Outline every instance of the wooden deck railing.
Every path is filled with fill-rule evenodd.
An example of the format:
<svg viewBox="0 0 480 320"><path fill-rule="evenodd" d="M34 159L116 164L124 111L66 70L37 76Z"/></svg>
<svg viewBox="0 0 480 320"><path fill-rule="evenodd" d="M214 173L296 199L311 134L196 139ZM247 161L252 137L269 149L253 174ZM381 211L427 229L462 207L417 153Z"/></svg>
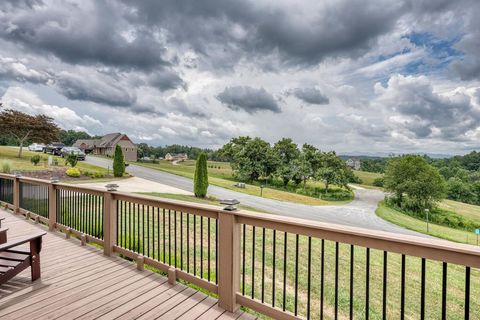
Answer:
<svg viewBox="0 0 480 320"><path fill-rule="evenodd" d="M105 255L116 253L136 261L140 270L146 264L167 273L170 281L182 279L218 295L219 305L231 312L243 306L275 319L324 318L374 318L467 319L480 310L480 256L480 248L424 237L417 237L316 222L245 211L225 211L213 206L194 204L120 192L112 192L79 186L0 174L0 201L18 213L78 238L85 242L91 241L103 246Z"/></svg>

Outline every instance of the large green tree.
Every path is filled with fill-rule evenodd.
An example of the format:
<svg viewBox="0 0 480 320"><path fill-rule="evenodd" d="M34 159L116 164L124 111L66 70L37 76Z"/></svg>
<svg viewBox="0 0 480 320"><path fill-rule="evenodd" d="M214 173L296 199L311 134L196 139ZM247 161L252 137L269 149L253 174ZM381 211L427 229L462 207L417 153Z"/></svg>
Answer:
<svg viewBox="0 0 480 320"><path fill-rule="evenodd" d="M284 187L286 187L291 179L293 179L297 173L298 167L299 169L297 160L300 153L296 144L289 138L283 138L274 144L273 149L275 155L278 160L278 165L276 174L282 179Z"/></svg>
<svg viewBox="0 0 480 320"><path fill-rule="evenodd" d="M329 186L332 185L336 185L342 187L348 188L349 177L348 170L350 170L346 165L345 161L338 157L334 151L322 153L321 157L320 166L316 172L316 177L325 183L325 191L328 192Z"/></svg>
<svg viewBox="0 0 480 320"><path fill-rule="evenodd" d="M205 153L200 153L198 157L196 162L196 166L194 176L194 193L196 197L202 198L206 197L209 183L208 182L207 156Z"/></svg>
<svg viewBox="0 0 480 320"><path fill-rule="evenodd" d="M77 140L82 139L92 139L92 136L91 136L87 133L83 131L67 130L61 130L59 134L59 141L68 146L72 146Z"/></svg>
<svg viewBox="0 0 480 320"><path fill-rule="evenodd" d="M307 180L314 177L316 172L319 168L321 164L321 152L317 148L313 146L308 144L303 144L302 148L298 158L295 163L296 165L296 175L293 179L302 182L303 180L303 189L305 189Z"/></svg>
<svg viewBox="0 0 480 320"><path fill-rule="evenodd" d="M18 154L18 158L22 156L23 146L28 141L47 143L50 143L58 138L59 130L58 126L54 122L52 118L42 114L38 115L30 115L16 110L8 109L0 111L0 135L13 138L20 146Z"/></svg>
<svg viewBox="0 0 480 320"><path fill-rule="evenodd" d="M436 168L428 164L425 158L415 155L404 155L406 156L395 157L390 159L387 165L384 178L384 185L386 190L394 193L393 200L403 208L420 212L421 210L434 207L436 203L445 197L445 185L444 180Z"/></svg>

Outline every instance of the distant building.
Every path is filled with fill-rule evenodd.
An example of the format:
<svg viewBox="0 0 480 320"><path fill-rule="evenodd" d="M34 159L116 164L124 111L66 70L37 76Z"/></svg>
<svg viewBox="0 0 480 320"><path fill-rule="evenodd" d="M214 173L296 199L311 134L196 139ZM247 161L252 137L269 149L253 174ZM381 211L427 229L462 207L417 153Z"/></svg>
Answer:
<svg viewBox="0 0 480 320"><path fill-rule="evenodd" d="M130 139L126 134L116 133L111 133L106 135L100 139L84 139L76 141L73 146L77 147L86 152L92 153L98 155L105 155L109 157L113 157L116 145L120 145L121 147L126 161L137 161L137 147Z"/></svg>
<svg viewBox="0 0 480 320"><path fill-rule="evenodd" d="M346 165L349 167L354 170L360 170L361 168L361 164L360 160L356 159L349 159L346 161Z"/></svg>
<svg viewBox="0 0 480 320"><path fill-rule="evenodd" d="M188 160L188 155L185 153L167 153L165 156L165 160L170 161L179 161Z"/></svg>

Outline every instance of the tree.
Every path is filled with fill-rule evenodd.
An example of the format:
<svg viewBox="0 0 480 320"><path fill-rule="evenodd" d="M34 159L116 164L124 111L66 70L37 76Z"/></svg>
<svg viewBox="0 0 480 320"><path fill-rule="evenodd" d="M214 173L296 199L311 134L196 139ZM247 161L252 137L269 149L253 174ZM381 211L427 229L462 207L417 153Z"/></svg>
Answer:
<svg viewBox="0 0 480 320"><path fill-rule="evenodd" d="M319 169L321 161L321 154L318 149L313 146L305 143L302 147L300 154L296 163L296 169L297 167L296 174L297 178L303 180L303 189L305 189L307 180L314 177L316 171Z"/></svg>
<svg viewBox="0 0 480 320"><path fill-rule="evenodd" d="M207 159L207 155L203 152L199 154L196 162L196 166L194 176L194 193L196 197L202 198L206 197L209 183L208 182Z"/></svg>
<svg viewBox="0 0 480 320"><path fill-rule="evenodd" d="M298 159L299 153L298 146L289 138L283 138L274 144L273 150L278 160L277 175L282 179L284 187L286 187L291 179L293 179L296 173L295 159Z"/></svg>
<svg viewBox="0 0 480 320"><path fill-rule="evenodd" d="M424 157L413 155L404 155L406 156L396 157L389 160L386 169L384 179L384 185L386 190L394 193L394 202L403 208L419 212L424 209L429 208L433 208L437 202L443 198L445 193L445 184L443 179L438 170L432 166L428 164Z"/></svg>
<svg viewBox="0 0 480 320"><path fill-rule="evenodd" d="M73 145L77 140L82 139L92 139L92 137L87 133L83 131L67 130L61 130L59 134L59 141L68 146L69 146Z"/></svg>
<svg viewBox="0 0 480 320"><path fill-rule="evenodd" d="M475 195L470 188L469 184L456 177L452 177L447 181L446 186L447 194L448 198L453 200L470 203L473 203L475 199Z"/></svg>
<svg viewBox="0 0 480 320"><path fill-rule="evenodd" d="M10 109L6 109L0 112L0 135L11 137L20 145L18 156L21 159L24 144L29 141L49 143L58 138L59 130L58 126L53 122L53 118L43 115L31 115L18 111Z"/></svg>
<svg viewBox="0 0 480 320"><path fill-rule="evenodd" d="M325 192L327 193L330 185L332 184L347 188L348 188L349 176L347 171L349 170L346 165L345 161L338 157L334 151L330 151L322 154L321 157L321 164L319 168L316 172L316 177L321 180L325 183Z"/></svg>
<svg viewBox="0 0 480 320"><path fill-rule="evenodd" d="M114 158L113 163L113 172L115 177L122 177L125 171L125 164L123 152L120 146L120 145L117 144L115 148Z"/></svg>

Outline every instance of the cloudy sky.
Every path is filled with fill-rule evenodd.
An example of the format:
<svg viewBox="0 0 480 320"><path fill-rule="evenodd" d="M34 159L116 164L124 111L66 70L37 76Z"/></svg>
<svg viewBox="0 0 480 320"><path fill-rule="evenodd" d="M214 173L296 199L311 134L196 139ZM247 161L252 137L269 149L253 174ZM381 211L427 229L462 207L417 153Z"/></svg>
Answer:
<svg viewBox="0 0 480 320"><path fill-rule="evenodd" d="M1 0L0 5L0 98L5 106L33 114L44 113L54 117L61 127L102 134L114 131L126 132L134 141L158 145L177 143L215 148L237 135L259 136L271 142L283 137L291 137L298 143L308 142L326 150L334 149L341 153L367 154L396 152L463 153L480 147L480 1L474 0L327 0L323 1L249 0L183 0L109 1Z"/></svg>

